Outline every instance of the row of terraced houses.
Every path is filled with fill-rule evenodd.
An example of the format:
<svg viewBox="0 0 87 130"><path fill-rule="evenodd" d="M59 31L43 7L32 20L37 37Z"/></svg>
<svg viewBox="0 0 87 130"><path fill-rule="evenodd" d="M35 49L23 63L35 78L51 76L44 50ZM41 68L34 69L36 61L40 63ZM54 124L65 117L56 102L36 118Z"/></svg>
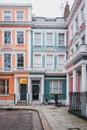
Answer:
<svg viewBox="0 0 87 130"><path fill-rule="evenodd" d="M58 95L58 101L63 104L70 106L70 110L79 114L83 116L87 117L87 47L86 43L87 39L87 17L86 19L87 11L87 0L75 0L75 1L69 14L69 6L67 3L65 9L64 17L49 18L41 17L34 17L32 14L32 4L0 4L0 105L12 105L16 104L20 101L25 101L29 104L36 103L46 103L44 102L50 103L54 102L54 95Z"/></svg>

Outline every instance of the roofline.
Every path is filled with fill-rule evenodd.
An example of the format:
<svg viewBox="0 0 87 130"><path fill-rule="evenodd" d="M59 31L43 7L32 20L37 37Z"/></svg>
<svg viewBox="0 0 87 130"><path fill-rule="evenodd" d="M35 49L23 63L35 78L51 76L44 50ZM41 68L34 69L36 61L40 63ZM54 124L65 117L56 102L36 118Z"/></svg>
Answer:
<svg viewBox="0 0 87 130"><path fill-rule="evenodd" d="M32 4L30 3L25 4L19 3L0 3L0 7L31 7L32 9Z"/></svg>

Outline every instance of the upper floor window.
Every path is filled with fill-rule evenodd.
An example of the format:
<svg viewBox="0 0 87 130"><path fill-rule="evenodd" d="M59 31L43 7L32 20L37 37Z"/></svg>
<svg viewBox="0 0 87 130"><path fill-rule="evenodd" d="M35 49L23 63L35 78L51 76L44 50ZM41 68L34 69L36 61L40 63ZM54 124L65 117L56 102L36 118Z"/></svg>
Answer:
<svg viewBox="0 0 87 130"><path fill-rule="evenodd" d="M17 44L24 44L24 32L20 31L18 31L17 34Z"/></svg>
<svg viewBox="0 0 87 130"><path fill-rule="evenodd" d="M4 34L4 43L6 44L10 44L11 42L11 31L5 31Z"/></svg>
<svg viewBox="0 0 87 130"><path fill-rule="evenodd" d="M40 46L39 45L41 46L41 33L39 32L35 32L34 35L34 45Z"/></svg>
<svg viewBox="0 0 87 130"><path fill-rule="evenodd" d="M62 94L62 81L60 80L51 80L50 83L50 93L53 94Z"/></svg>
<svg viewBox="0 0 87 130"><path fill-rule="evenodd" d="M64 46L64 35L65 37L64 33L60 33L62 34L58 34L58 45L60 46Z"/></svg>
<svg viewBox="0 0 87 130"><path fill-rule="evenodd" d="M46 33L46 45L49 46L53 46L53 33Z"/></svg>
<svg viewBox="0 0 87 130"><path fill-rule="evenodd" d="M85 35L81 38L82 44L85 44Z"/></svg>
<svg viewBox="0 0 87 130"><path fill-rule="evenodd" d="M20 69L20 68L23 69L24 67L24 54L17 54L17 68Z"/></svg>
<svg viewBox="0 0 87 130"><path fill-rule="evenodd" d="M16 20L19 21L23 21L24 19L24 12L22 11L17 11L16 14L16 18L17 16Z"/></svg>
<svg viewBox="0 0 87 130"><path fill-rule="evenodd" d="M71 38L73 38L73 30L74 32L73 28L73 24L71 27Z"/></svg>
<svg viewBox="0 0 87 130"><path fill-rule="evenodd" d="M85 15L85 6L83 5L81 9L81 17L82 21L84 21Z"/></svg>
<svg viewBox="0 0 87 130"><path fill-rule="evenodd" d="M76 47L76 51L77 50L79 46L78 42L75 46Z"/></svg>
<svg viewBox="0 0 87 130"><path fill-rule="evenodd" d="M46 69L49 69L47 70L52 69L53 69L53 55L50 54L46 56Z"/></svg>
<svg viewBox="0 0 87 130"><path fill-rule="evenodd" d="M6 94L4 95L9 94L9 80L7 79L0 79L0 94Z"/></svg>
<svg viewBox="0 0 87 130"><path fill-rule="evenodd" d="M41 58L41 54L35 54L34 57L34 67L41 67L41 62L42 64Z"/></svg>
<svg viewBox="0 0 87 130"><path fill-rule="evenodd" d="M11 11L4 11L3 14L3 20L6 21L11 21Z"/></svg>
<svg viewBox="0 0 87 130"><path fill-rule="evenodd" d="M64 55L59 55L58 58L58 71L63 71L64 69Z"/></svg>
<svg viewBox="0 0 87 130"><path fill-rule="evenodd" d="M78 15L75 20L76 30L77 32L78 28Z"/></svg>
<svg viewBox="0 0 87 130"><path fill-rule="evenodd" d="M10 70L11 66L11 54L4 54L4 69L5 71Z"/></svg>

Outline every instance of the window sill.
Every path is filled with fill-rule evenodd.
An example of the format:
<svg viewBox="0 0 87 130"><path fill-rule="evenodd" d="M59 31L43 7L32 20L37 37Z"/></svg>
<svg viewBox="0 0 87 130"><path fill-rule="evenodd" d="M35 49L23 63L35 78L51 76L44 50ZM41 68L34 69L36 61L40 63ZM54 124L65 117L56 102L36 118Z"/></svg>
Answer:
<svg viewBox="0 0 87 130"><path fill-rule="evenodd" d="M0 94L0 96L9 96L9 94L5 95L7 94Z"/></svg>
<svg viewBox="0 0 87 130"><path fill-rule="evenodd" d="M24 44L21 43L21 44L16 43L17 46L24 46L26 44L22 43Z"/></svg>

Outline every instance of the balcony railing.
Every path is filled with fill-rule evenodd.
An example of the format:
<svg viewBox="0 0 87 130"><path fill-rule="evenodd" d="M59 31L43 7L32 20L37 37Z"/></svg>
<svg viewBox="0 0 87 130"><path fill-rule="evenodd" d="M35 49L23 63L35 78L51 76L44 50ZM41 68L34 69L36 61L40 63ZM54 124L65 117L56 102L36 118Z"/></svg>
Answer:
<svg viewBox="0 0 87 130"><path fill-rule="evenodd" d="M77 57L80 57L84 55L87 55L87 44L81 44L77 50L75 51L74 52L66 61L65 64L65 66L69 64L75 62L73 61L77 61L75 60L79 58Z"/></svg>

